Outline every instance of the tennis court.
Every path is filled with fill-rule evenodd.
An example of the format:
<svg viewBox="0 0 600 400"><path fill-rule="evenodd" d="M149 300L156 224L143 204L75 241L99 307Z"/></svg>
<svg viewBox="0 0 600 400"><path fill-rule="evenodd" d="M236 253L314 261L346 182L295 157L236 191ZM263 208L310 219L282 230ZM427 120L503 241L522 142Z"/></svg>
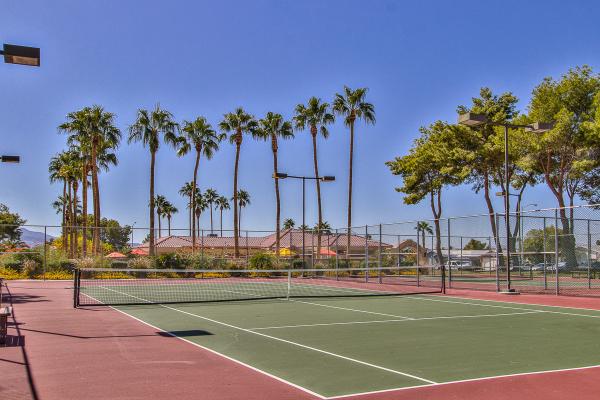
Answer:
<svg viewBox="0 0 600 400"><path fill-rule="evenodd" d="M81 279L79 286L80 306L111 303L116 310L195 345L219 354L322 398L326 398L510 375L590 367L600 365L600 311L471 299L428 293L437 290L436 281L427 271L420 277L396 271L377 271L364 274L328 276L321 271L312 275L307 271L280 272L275 276L256 274L250 278L240 273L228 280L219 275L199 278L195 271L193 280L174 274L168 279L143 270L136 278Z"/></svg>

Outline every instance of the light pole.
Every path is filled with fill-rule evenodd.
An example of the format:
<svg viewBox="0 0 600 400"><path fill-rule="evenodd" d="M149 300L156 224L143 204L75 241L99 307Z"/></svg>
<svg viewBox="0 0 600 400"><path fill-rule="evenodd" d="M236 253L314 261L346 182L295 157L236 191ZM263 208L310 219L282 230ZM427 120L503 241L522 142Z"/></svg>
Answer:
<svg viewBox="0 0 600 400"><path fill-rule="evenodd" d="M537 122L530 124L515 124L490 121L486 114L481 114L468 112L468 113L459 114L458 123L469 127L474 128L487 125L504 127L504 184L505 188L502 194L504 196L505 216L506 250L507 255L505 259L507 286L507 292L515 292L511 287L510 260L510 188L509 165L509 128L515 129L522 128L529 132L536 133L542 133L554 128L552 123Z"/></svg>
<svg viewBox="0 0 600 400"><path fill-rule="evenodd" d="M305 230L306 226L305 221L305 210L306 206L305 193L305 184L306 180L319 180L323 182L330 182L335 181L335 176L310 177L304 176L299 176L289 175L286 173L278 173L273 175L273 179L285 179L289 178L302 180L302 247L303 269L305 266Z"/></svg>

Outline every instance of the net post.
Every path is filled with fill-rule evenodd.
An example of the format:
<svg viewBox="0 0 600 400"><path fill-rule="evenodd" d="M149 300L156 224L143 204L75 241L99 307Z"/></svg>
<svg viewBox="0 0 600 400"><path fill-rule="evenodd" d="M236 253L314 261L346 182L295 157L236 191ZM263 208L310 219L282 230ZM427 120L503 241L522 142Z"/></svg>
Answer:
<svg viewBox="0 0 600 400"><path fill-rule="evenodd" d="M555 209L555 215L554 220L555 218L554 236L555 258L555 294L559 296L559 268L558 270L559 264L559 249L558 226L558 211L559 210Z"/></svg>
<svg viewBox="0 0 600 400"><path fill-rule="evenodd" d="M379 224L379 233L378 254L378 282L382 284L382 224Z"/></svg>
<svg viewBox="0 0 600 400"><path fill-rule="evenodd" d="M365 282L369 282L369 272L370 274L369 267L369 263L368 242L368 225L365 225L365 250L364 248L365 253L364 258L365 256Z"/></svg>
<svg viewBox="0 0 600 400"><path fill-rule="evenodd" d="M73 307L76 308L79 306L79 300L80 280L80 270L77 268L75 268L73 274L74 283L73 288Z"/></svg>
<svg viewBox="0 0 600 400"><path fill-rule="evenodd" d="M292 271L290 268L287 272L287 292L286 299L288 300L290 299L291 285L291 277Z"/></svg>

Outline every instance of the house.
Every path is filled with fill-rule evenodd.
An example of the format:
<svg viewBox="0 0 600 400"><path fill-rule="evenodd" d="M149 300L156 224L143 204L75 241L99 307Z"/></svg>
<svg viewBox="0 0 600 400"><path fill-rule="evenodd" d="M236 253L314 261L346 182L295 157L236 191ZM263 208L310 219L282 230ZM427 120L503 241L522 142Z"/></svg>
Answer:
<svg viewBox="0 0 600 400"><path fill-rule="evenodd" d="M280 253L291 255L302 255L303 248L308 257L317 252L319 236L311 231L303 231L299 229L283 229L280 234ZM233 257L235 238L230 236L221 236L207 235L196 237L195 251L199 251L209 255L228 257ZM263 236L249 236L243 235L238 238L238 244L242 255L266 251L271 252L276 252L276 233ZM162 254L176 252L192 252L193 242L191 236L172 235L157 238L155 242L156 254ZM346 255L347 235L324 232L321 236L321 247L320 251L321 257L334 257L338 255ZM382 250L391 249L392 245L356 235L350 235L350 256L364 257L365 249L371 254L375 254L381 248ZM148 243L146 242L132 250L132 254L148 254Z"/></svg>

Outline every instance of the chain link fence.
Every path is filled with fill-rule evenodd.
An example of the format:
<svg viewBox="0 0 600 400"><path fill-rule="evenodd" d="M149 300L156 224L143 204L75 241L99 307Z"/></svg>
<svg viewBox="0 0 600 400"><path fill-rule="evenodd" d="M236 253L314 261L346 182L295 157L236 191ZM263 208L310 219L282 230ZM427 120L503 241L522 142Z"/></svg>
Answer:
<svg viewBox="0 0 600 400"><path fill-rule="evenodd" d="M497 291L513 289L522 292L567 295L600 296L600 206L578 206L569 208L525 211L509 215L509 235L506 234L506 216L500 213L361 226L351 228L314 230L281 229L278 244L276 231L240 230L236 239L233 231L219 228L197 230L194 236L190 229L172 228L165 222L154 230L154 257L149 246L150 229L132 226L77 227L40 225L0 225L0 274L11 277L54 279L69 279L74 267L131 268L219 268L369 268L375 272L363 275L364 280L376 279L378 272L388 267L414 266L417 285L426 285L445 269L446 288Z"/></svg>

